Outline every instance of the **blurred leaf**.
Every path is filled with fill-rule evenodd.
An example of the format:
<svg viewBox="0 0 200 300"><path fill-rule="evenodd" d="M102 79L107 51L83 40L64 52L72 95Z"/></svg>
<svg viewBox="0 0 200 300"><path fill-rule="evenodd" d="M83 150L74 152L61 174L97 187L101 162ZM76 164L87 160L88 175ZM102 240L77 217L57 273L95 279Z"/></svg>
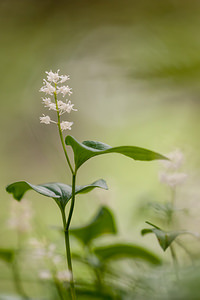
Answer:
<svg viewBox="0 0 200 300"><path fill-rule="evenodd" d="M147 223L150 225L151 225L155 228L146 228L141 231L141 234L144 235L150 233L154 233L156 236L161 247L164 251L168 248L175 239L175 238L181 234L184 234L189 232L183 231L168 232L164 231L155 225L149 222L145 222Z"/></svg>
<svg viewBox="0 0 200 300"><path fill-rule="evenodd" d="M99 212L97 214L89 224L85 226L70 229L70 234L74 235L77 238L82 242L87 245L87 244L91 243L92 240L101 235L111 233L109 234L114 234L117 232L115 223L114 218L111 212L108 208L104 206L104 207L100 208Z"/></svg>
<svg viewBox="0 0 200 300"><path fill-rule="evenodd" d="M108 260L122 258L122 259L127 258L133 258L133 259L137 258L148 261L149 262L153 264L161 264L161 261L159 257L158 257L153 253L139 246L130 244L114 244L112 245L111 245L100 247L94 249L94 253L103 261Z"/></svg>
<svg viewBox="0 0 200 300"><path fill-rule="evenodd" d="M131 146L112 147L103 143L94 141L85 141L82 143L80 143L71 136L67 136L65 140L66 145L68 145L72 147L74 154L75 164L77 169L85 162L89 159L95 156L103 154L112 153L118 153L129 157L136 160L147 161L149 161L157 159L167 159L167 158L157 153L143 148Z"/></svg>
<svg viewBox="0 0 200 300"><path fill-rule="evenodd" d="M5 261L8 262L12 262L14 258L15 253L14 250L10 249L0 249L0 259Z"/></svg>
<svg viewBox="0 0 200 300"><path fill-rule="evenodd" d="M72 189L71 185L67 185L62 183L48 183L40 185L33 185L25 181L20 181L11 184L6 187L6 191L9 193L12 193L14 198L19 201L21 200L23 196L26 191L31 189L42 195L53 198L59 206L60 207L65 208L66 205L71 198L72 196ZM91 184L82 186L76 186L75 192L76 194L83 193L87 193L96 188L108 189L106 182L102 179L100 179Z"/></svg>

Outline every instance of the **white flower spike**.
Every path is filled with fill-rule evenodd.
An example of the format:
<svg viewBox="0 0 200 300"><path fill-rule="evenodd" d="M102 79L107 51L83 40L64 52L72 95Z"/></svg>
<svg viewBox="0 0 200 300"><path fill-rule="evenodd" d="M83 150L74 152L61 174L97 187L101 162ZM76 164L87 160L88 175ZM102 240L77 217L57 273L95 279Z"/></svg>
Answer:
<svg viewBox="0 0 200 300"><path fill-rule="evenodd" d="M56 123L60 129L61 131L66 130L71 130L71 126L73 125L73 122L64 121L60 122L60 116L65 113L71 113L71 111L77 111L77 109L74 109L74 104L72 104L70 100L66 100L64 103L62 100L58 99L58 94L60 93L64 98L67 94L69 97L72 93L72 89L67 85L67 86L61 84L63 83L70 79L69 75L59 75L60 70L56 70L58 71L53 73L51 69L48 73L46 70L47 77L47 81L45 78L43 81L43 85L40 89L40 92L44 92L44 93L54 97L54 101L49 97L42 98L42 103L43 101L44 106L50 110L57 111L58 117L58 122L51 120L50 116L46 116L43 114L44 115L40 118L40 122L45 124Z"/></svg>

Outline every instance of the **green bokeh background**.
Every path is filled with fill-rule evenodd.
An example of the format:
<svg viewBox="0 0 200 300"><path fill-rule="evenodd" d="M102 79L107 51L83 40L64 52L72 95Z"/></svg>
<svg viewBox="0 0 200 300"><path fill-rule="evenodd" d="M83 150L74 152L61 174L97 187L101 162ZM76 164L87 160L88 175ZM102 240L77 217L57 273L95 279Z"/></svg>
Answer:
<svg viewBox="0 0 200 300"><path fill-rule="evenodd" d="M71 134L78 140L98 140L113 146L124 145L133 145L147 148L165 154L179 147L186 155L185 169L189 174L188 180L179 195L182 203L198 213L200 157L199 153L200 71L200 38L199 34L200 20L200 1L191 0L139 1L131 0L74 1L0 0L0 25L1 29L0 60L1 71L0 76L1 113L0 124L1 131L0 166L1 246L15 245L16 238L5 226L12 197L5 192L5 186L13 181L26 180L34 184L55 181L70 183L70 174L65 161L55 125L47 126L39 123L39 117L47 111L41 103L42 94L38 92L46 71L60 69L60 74L71 74L70 86L74 89L71 99L78 111L70 114L69 120L74 122ZM143 200L168 199L168 190L158 183L159 162L135 162L117 155L107 155L90 161L82 167L77 179L79 184L86 184L103 177L111 190L94 192L90 195L82 196L77 200L72 225L80 225L86 222L94 215L101 203L106 203L113 208L122 239L147 244L152 249L156 246L150 243L151 239L145 239L140 236L140 230L144 225L147 216L138 217L137 208ZM60 225L60 216L53 201L27 192L26 198L31 201L35 211L35 220L44 231L51 225ZM190 229L196 229L198 219L188 223Z"/></svg>

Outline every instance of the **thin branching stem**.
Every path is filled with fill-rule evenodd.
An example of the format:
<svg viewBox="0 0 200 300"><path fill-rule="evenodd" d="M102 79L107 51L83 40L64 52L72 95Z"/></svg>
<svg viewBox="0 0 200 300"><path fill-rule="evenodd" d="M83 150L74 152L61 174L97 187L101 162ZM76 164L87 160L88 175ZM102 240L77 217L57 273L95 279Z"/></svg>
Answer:
<svg viewBox="0 0 200 300"><path fill-rule="evenodd" d="M71 257L70 245L69 236L69 232L66 226L66 220L65 213L64 209L61 209L63 224L65 238L65 242L66 252L67 262L68 268L71 274L70 284L70 288L72 300L74 300L76 299L74 283L73 277L73 273Z"/></svg>

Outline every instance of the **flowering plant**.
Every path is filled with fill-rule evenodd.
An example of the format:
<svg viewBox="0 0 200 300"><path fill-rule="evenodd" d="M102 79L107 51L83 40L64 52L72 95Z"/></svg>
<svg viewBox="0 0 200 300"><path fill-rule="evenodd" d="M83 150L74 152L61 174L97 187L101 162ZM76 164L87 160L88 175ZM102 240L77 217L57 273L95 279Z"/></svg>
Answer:
<svg viewBox="0 0 200 300"><path fill-rule="evenodd" d="M44 80L40 92L45 93L45 96L42 100L44 106L50 110L55 111L57 115L57 121L53 120L47 115L40 116L40 122L48 125L52 123L57 125L62 146L72 177L72 181L71 185L60 183L49 183L34 185L25 181L21 181L10 184L6 187L7 192L12 193L14 198L20 202L26 191L33 189L36 192L45 196L53 198L60 210L63 223L63 229L65 237L66 254L68 269L70 274L69 278L70 284L70 292L72 300L76 299L75 285L74 282L71 256L69 234L69 230L74 209L75 201L75 195L83 193L87 193L96 188L106 189L108 188L106 183L103 179L97 180L90 184L80 186L76 185L76 178L78 170L86 161L93 157L110 153L118 153L135 160L148 161L159 159L166 159L166 157L158 153L143 148L132 146L124 146L112 147L103 143L95 141L85 141L81 143L71 136L69 134L64 140L63 133L64 130L71 130L73 122L61 120L61 116L66 113L69 114L73 111L77 111L69 99L64 99L66 95L70 96L72 93L72 89L67 85L62 85L71 78L67 75L59 75L59 70L56 72L46 72L48 78ZM74 164L71 163L66 146L70 146L72 148L74 156ZM71 202L68 216L66 218L65 207L71 200ZM61 95L61 99L57 98Z"/></svg>

